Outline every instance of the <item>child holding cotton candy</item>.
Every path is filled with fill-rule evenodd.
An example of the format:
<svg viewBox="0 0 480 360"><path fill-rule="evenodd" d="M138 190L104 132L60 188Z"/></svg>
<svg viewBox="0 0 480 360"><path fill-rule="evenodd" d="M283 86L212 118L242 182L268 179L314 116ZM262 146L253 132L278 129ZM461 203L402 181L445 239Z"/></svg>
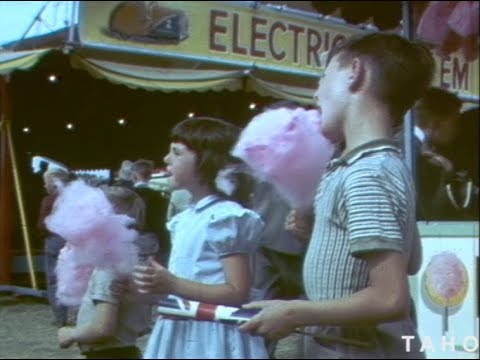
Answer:
<svg viewBox="0 0 480 360"><path fill-rule="evenodd" d="M228 154L239 133L239 129L225 121L209 118L192 118L181 122L172 129L170 151L165 158L173 189L184 189L190 191L193 201L191 206L171 219L166 226L171 233L172 249L167 269L153 260L145 266L137 266L133 276L139 291L149 293L171 294L181 298L216 305L239 306L255 297L251 292L251 257L257 246L258 239L263 228L263 222L257 214L241 205L248 197L248 177L238 172L239 161ZM144 358L164 359L169 358L258 358L268 358L263 338L241 333L235 325L195 319L158 318L147 345Z"/></svg>
<svg viewBox="0 0 480 360"><path fill-rule="evenodd" d="M128 276L138 260L139 251L137 247L138 233L134 228L142 226L144 213L144 202L131 190L124 187L106 187L101 189L88 186L82 181L75 181L63 191L52 214L46 221L48 227L65 237L67 244L61 252L57 268L59 283L57 295L61 303L72 305L80 305L76 327L60 327L58 334L59 346L66 349L76 342L85 358L141 358L141 352L135 344L137 338L149 325L152 307L133 298L113 293L110 289L112 282L116 279Z"/></svg>

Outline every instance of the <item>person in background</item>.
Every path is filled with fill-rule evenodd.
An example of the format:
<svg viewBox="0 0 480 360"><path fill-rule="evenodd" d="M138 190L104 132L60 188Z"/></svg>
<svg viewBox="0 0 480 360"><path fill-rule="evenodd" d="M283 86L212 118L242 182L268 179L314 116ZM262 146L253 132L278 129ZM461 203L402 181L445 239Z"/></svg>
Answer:
<svg viewBox="0 0 480 360"><path fill-rule="evenodd" d="M427 92L417 103L414 108L416 123L415 129L416 149L418 207L419 219L426 220L465 220L469 209L476 207L473 201L473 191L468 183L473 184L469 170L465 165L465 158L471 158L472 154L465 154L465 146L472 135L463 131L467 126L462 125L460 117L462 102L455 94L440 88L432 87ZM467 203L465 199L471 199Z"/></svg>
<svg viewBox="0 0 480 360"><path fill-rule="evenodd" d="M170 220L177 214L187 209L192 203L192 196L188 190L179 189L177 190L172 190L170 194L170 198L168 207L167 212L167 219Z"/></svg>
<svg viewBox="0 0 480 360"><path fill-rule="evenodd" d="M480 122L479 107L477 106L461 112L459 123L460 132L455 143L456 153L458 158L457 165L457 169L460 171L464 171L469 175L473 182L478 188L479 184L479 151L478 147L479 141L479 128Z"/></svg>
<svg viewBox="0 0 480 360"><path fill-rule="evenodd" d="M352 37L334 47L329 55L327 66L316 93L317 104L322 113L321 132L333 143L341 142L345 145L341 156L331 161L319 185L315 199L315 214L314 225L304 262L303 279L308 300L267 300L244 305L246 309L259 308L260 312L240 327L241 330L276 339L284 337L300 328L305 333L302 357L311 358L424 358L414 321L410 317L410 300L408 276L417 273L421 264L421 245L415 215L415 190L412 177L393 138L395 128L402 120L405 113L429 88L434 72L434 61L430 52L424 47L395 34L371 33ZM413 336L408 352L403 336Z"/></svg>
<svg viewBox="0 0 480 360"><path fill-rule="evenodd" d="M57 261L60 251L64 246L66 242L60 235L50 232L46 227L44 220L52 211L56 200L63 187L65 187L71 180L71 174L65 170L58 168L53 168L47 170L43 175L44 184L47 194L41 201L39 216L37 222L37 228L42 236L45 238L44 247L44 262L46 279L47 295L54 317L52 324L60 327L67 324L68 316L68 307L61 305L56 298L57 282L57 277L55 271Z"/></svg>
<svg viewBox="0 0 480 360"><path fill-rule="evenodd" d="M132 174L131 170L133 163L133 162L129 160L125 160L123 161L122 161L121 165L113 181L113 185L120 186L124 186L130 188L134 187L133 186Z"/></svg>
<svg viewBox="0 0 480 360"><path fill-rule="evenodd" d="M135 192L143 199L146 208L145 223L143 233L145 240L149 237L158 243L159 250L158 259L162 264L167 264L170 250L170 243L168 234L166 228L166 224L167 200L158 192L149 187L149 183L154 167L153 162L149 160L139 159L132 164L131 171L131 175L134 185Z"/></svg>

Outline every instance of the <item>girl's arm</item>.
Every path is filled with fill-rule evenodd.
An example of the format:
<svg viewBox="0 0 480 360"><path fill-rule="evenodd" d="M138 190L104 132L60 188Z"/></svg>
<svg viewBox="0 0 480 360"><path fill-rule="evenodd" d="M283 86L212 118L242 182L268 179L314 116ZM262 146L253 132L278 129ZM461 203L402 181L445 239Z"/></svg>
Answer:
<svg viewBox="0 0 480 360"><path fill-rule="evenodd" d="M174 294L187 299L214 304L220 304L232 306L237 306L245 303L248 299L251 283L249 255L245 254L235 254L222 258L222 260L226 281L224 284L216 285L209 285L177 277L171 273L161 265L151 258L149 266L137 266L134 275L135 282L141 292L150 293L155 292L169 294Z"/></svg>
<svg viewBox="0 0 480 360"><path fill-rule="evenodd" d="M96 312L95 321L94 321L87 325L72 327L63 327L59 329L58 336L59 343L61 348L69 348L73 343L86 344L100 342L114 335L117 323L118 305L106 302L98 302L96 306Z"/></svg>

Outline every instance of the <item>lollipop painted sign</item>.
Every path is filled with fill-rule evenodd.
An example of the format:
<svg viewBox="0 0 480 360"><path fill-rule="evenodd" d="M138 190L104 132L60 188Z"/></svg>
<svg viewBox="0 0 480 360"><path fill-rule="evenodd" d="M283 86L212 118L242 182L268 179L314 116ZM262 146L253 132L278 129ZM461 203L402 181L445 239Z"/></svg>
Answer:
<svg viewBox="0 0 480 360"><path fill-rule="evenodd" d="M424 300L434 312L440 313L443 317L443 334L448 333L448 322L449 314L459 308L462 304L466 296L468 289L468 272L465 265L454 252L445 251L432 257L425 270L422 281L423 285Z"/></svg>

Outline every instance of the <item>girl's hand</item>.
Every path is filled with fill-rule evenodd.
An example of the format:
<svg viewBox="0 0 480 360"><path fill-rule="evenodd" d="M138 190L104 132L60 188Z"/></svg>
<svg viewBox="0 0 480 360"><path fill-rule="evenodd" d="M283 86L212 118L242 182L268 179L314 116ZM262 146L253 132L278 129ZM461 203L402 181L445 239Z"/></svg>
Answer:
<svg viewBox="0 0 480 360"><path fill-rule="evenodd" d="M300 239L304 241L309 241L311 235L313 224L313 220L312 215L304 211L301 211L297 209L293 209L287 216L285 223L285 229L290 232L295 236Z"/></svg>
<svg viewBox="0 0 480 360"><path fill-rule="evenodd" d="M58 340L60 348L64 349L68 348L75 343L73 336L73 334L74 328L70 327L61 327L58 331Z"/></svg>
<svg viewBox="0 0 480 360"><path fill-rule="evenodd" d="M294 312L296 301L280 300L267 300L263 301L257 301L244 305L243 308L248 309L261 309L261 311L250 320L239 327L239 330L246 332L250 332L256 335L263 336L270 339L280 339L285 337L294 332L297 326L297 322L294 317Z"/></svg>
<svg viewBox="0 0 480 360"><path fill-rule="evenodd" d="M174 293L176 277L151 257L149 257L147 265L139 265L135 266L133 274L134 282L139 293Z"/></svg>

